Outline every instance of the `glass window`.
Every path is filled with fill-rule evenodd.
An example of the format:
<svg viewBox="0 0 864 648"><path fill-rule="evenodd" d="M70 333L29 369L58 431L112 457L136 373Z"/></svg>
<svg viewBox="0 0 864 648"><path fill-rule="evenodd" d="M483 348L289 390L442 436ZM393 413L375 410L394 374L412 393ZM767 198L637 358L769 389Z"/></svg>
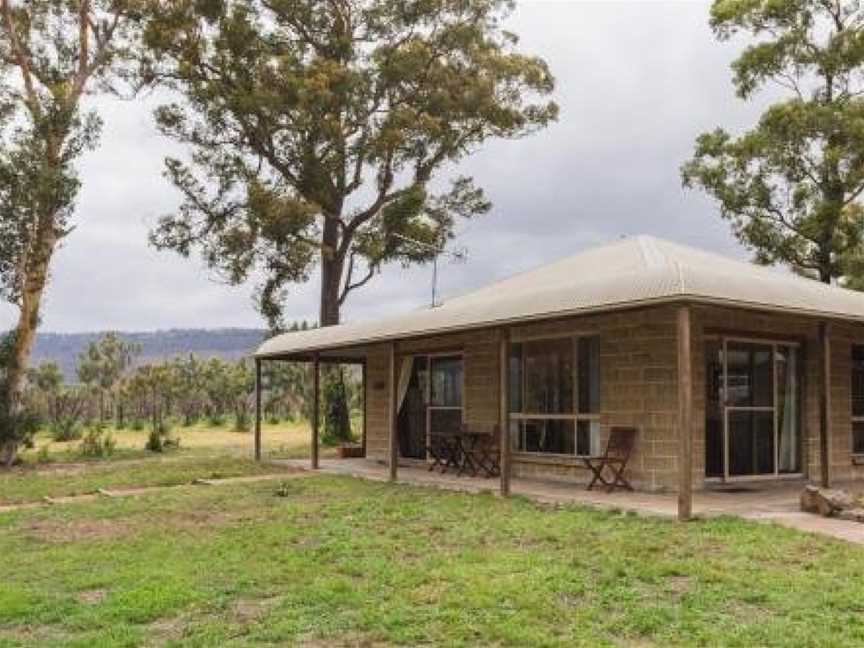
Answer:
<svg viewBox="0 0 864 648"><path fill-rule="evenodd" d="M574 420L548 419L521 420L521 437L518 449L525 452L575 455L575 424Z"/></svg>
<svg viewBox="0 0 864 648"><path fill-rule="evenodd" d="M599 438L600 380L599 341L595 338L579 338L565 337L522 342L511 345L508 373L510 411L515 423L511 427L514 448L521 452L584 456L596 453Z"/></svg>
<svg viewBox="0 0 864 648"><path fill-rule="evenodd" d="M774 412L769 410L730 410L728 415L729 443L729 472L730 476L769 474L774 472Z"/></svg>
<svg viewBox="0 0 864 648"><path fill-rule="evenodd" d="M522 345L524 380L523 386L524 398L524 410L528 413L568 414L574 412L574 342L572 338L526 342Z"/></svg>
<svg viewBox="0 0 864 648"><path fill-rule="evenodd" d="M432 434L444 434L459 433L462 423L462 410L458 408L452 409L442 409L430 408L429 413L429 426Z"/></svg>
<svg viewBox="0 0 864 648"><path fill-rule="evenodd" d="M599 441L600 427L599 420L577 420L577 430L576 441L577 455L582 456L589 456L599 454Z"/></svg>
<svg viewBox="0 0 864 648"><path fill-rule="evenodd" d="M853 440L853 454L864 454L864 345L852 345L851 389L852 428Z"/></svg>
<svg viewBox="0 0 864 648"><path fill-rule="evenodd" d="M773 349L770 345L760 345L749 343L737 343L729 342L727 346L727 405L733 407L773 407L774 402Z"/></svg>
<svg viewBox="0 0 864 648"><path fill-rule="evenodd" d="M598 414L600 406L600 395L599 390L600 386L599 371L599 342L597 338L581 338L578 342L578 366L579 374L578 385L579 389L578 400L578 413L593 414Z"/></svg>
<svg viewBox="0 0 864 648"><path fill-rule="evenodd" d="M852 348L852 368L851 372L852 386L852 417L864 417L864 346L854 345Z"/></svg>
<svg viewBox="0 0 864 648"><path fill-rule="evenodd" d="M462 407L463 365L461 356L448 356L446 357L433 357L430 362L431 384L430 405L436 407Z"/></svg>
<svg viewBox="0 0 864 648"><path fill-rule="evenodd" d="M522 344L511 344L508 372L509 376L509 408L511 413L523 412L522 369Z"/></svg>

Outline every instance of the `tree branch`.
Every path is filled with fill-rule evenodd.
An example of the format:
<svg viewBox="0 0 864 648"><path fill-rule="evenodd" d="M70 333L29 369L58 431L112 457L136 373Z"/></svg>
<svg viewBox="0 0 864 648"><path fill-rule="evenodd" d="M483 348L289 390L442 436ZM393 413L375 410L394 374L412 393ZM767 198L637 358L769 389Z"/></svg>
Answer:
<svg viewBox="0 0 864 648"><path fill-rule="evenodd" d="M10 0L1 0L0 11L2 11L4 27L8 34L12 51L15 61L21 72L26 94L26 103L35 118L41 118L41 107L32 76L32 65L28 54L20 42L15 28L10 5Z"/></svg>

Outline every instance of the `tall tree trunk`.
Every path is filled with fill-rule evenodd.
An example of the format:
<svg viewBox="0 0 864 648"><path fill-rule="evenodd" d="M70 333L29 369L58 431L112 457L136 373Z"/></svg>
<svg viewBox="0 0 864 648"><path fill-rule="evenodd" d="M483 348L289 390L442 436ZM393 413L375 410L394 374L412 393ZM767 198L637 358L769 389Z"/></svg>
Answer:
<svg viewBox="0 0 864 648"><path fill-rule="evenodd" d="M41 303L47 279L49 266L57 239L53 225L52 217L39 230L37 234L38 239L32 249L32 256L24 263L19 318L15 328L12 352L6 371L6 394L7 408L11 425L15 425L24 407L23 399L26 374L39 320ZM15 462L21 441L19 430L12 430L4 440L0 452L0 460L7 468Z"/></svg>
<svg viewBox="0 0 864 648"><path fill-rule="evenodd" d="M321 327L338 325L341 321L340 304L340 292L342 288L344 265L344 258L338 254L339 244L338 220L331 218L325 218L322 242L321 264L322 268L319 322ZM344 441L350 440L351 435L350 420L350 413L344 386L344 378L341 366L324 364L324 416L326 437Z"/></svg>
<svg viewBox="0 0 864 648"><path fill-rule="evenodd" d="M323 327L336 325L340 324L340 308L339 299L345 260L338 255L339 243L338 221L332 218L325 218L322 236L321 267L322 269L320 295L319 325Z"/></svg>

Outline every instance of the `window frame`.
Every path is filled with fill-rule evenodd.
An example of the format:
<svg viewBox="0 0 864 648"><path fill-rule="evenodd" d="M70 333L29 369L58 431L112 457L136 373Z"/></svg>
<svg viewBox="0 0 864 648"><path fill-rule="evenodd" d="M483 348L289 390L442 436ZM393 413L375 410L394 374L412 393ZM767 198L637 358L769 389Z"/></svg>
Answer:
<svg viewBox="0 0 864 648"><path fill-rule="evenodd" d="M864 344L856 344L852 343L850 350L850 444L850 456L858 458L864 458L864 451L856 451L855 428L856 423L864 424L864 415L855 416L854 408L854 382L853 380L855 360L854 358L857 348L864 357Z"/></svg>
<svg viewBox="0 0 864 648"><path fill-rule="evenodd" d="M602 369L599 358L599 347L600 335L596 333L562 333L521 337L511 340L508 351L508 363L512 361L513 348L517 345L521 345L523 349L519 359L520 376L520 401L524 410L520 412L511 411L507 413L511 424L509 432L511 447L514 454L525 457L574 460L596 455L598 451L602 405ZM552 341L566 339L571 340L573 359L572 393L573 413L536 413L524 411L526 399L525 360L524 345L534 342ZM573 453L556 453L519 449L527 447L525 421L573 421ZM580 413L580 382L579 345L582 340L596 341L597 345L597 411L592 413ZM588 454L579 453L579 422L589 422L589 445ZM513 399L508 397L508 402L512 403ZM508 390L510 386L508 378Z"/></svg>

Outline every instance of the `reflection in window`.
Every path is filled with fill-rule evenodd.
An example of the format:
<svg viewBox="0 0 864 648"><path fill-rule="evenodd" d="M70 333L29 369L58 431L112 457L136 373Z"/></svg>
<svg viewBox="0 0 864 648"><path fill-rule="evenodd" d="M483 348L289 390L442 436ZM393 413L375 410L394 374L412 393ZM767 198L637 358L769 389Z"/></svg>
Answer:
<svg viewBox="0 0 864 648"><path fill-rule="evenodd" d="M773 346L747 343L731 343L727 344L727 405L731 407L773 407L774 394L773 365Z"/></svg>
<svg viewBox="0 0 864 648"><path fill-rule="evenodd" d="M521 452L584 456L596 453L599 439L600 386L599 345L597 338L579 338L565 337L522 342L511 345L509 365L509 401L514 423L511 429L515 449Z"/></svg>
<svg viewBox="0 0 864 648"><path fill-rule="evenodd" d="M851 392L853 454L864 454L864 346L858 345L852 345Z"/></svg>
<svg viewBox="0 0 864 648"><path fill-rule="evenodd" d="M442 407L462 407L463 363L461 357L454 356L452 357L432 357L431 362L431 405Z"/></svg>

